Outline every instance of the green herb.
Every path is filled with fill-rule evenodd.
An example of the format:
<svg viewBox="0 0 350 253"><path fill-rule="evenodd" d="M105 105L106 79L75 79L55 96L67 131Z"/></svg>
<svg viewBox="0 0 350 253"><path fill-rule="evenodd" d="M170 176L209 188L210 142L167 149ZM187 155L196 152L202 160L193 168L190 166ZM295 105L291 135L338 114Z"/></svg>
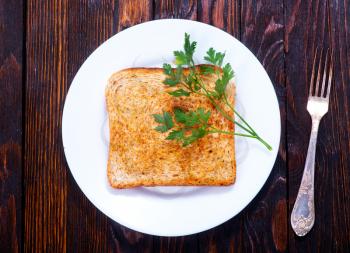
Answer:
<svg viewBox="0 0 350 253"><path fill-rule="evenodd" d="M169 92L167 93L175 97L185 96L189 96L190 94L190 92L188 92L182 89L179 89L171 92Z"/></svg>
<svg viewBox="0 0 350 253"><path fill-rule="evenodd" d="M227 63L223 68L223 73L221 76L221 78L218 78L215 83L215 89L216 93L215 94L216 98L222 98L226 90L226 88L230 80L234 77L234 73L229 63Z"/></svg>
<svg viewBox="0 0 350 253"><path fill-rule="evenodd" d="M205 75L214 74L215 72L215 70L213 66L204 65L200 65L200 70L201 74Z"/></svg>
<svg viewBox="0 0 350 253"><path fill-rule="evenodd" d="M204 60L205 60L214 65L219 66L221 67L225 56L225 53L216 52L213 48L210 48L207 52L205 58L204 56Z"/></svg>
<svg viewBox="0 0 350 253"><path fill-rule="evenodd" d="M182 68L180 65L177 69L173 70L170 64L165 63L164 65L163 63L163 67L164 75L165 73L168 77L162 82L165 84L171 87L173 87L177 85L177 84L181 82L182 74Z"/></svg>
<svg viewBox="0 0 350 253"><path fill-rule="evenodd" d="M156 122L161 124L154 129L156 130L163 133L166 132L172 128L173 128L174 125L171 114L167 112L162 113L164 114L153 114L153 116Z"/></svg>
<svg viewBox="0 0 350 253"><path fill-rule="evenodd" d="M226 119L234 123L244 131L243 133L225 131L215 128L208 123L211 113L210 111L205 112L203 108L199 108L194 111L184 111L176 107L173 112L165 112L162 114L157 114L153 115L156 122L161 124L154 129L163 133L168 131L173 128L169 133L166 139L180 141L185 147L209 134L216 133L242 136L256 139L266 146L267 149L272 150L271 146L259 136L256 132L238 112L234 108L227 98L226 89L230 81L235 75L230 63L226 63L223 67L224 61L225 53L219 52L210 47L203 59L210 64L206 65L196 66L193 57L197 44L195 41L191 42L189 34L185 33L183 50L174 51L176 68L174 69L170 64L164 63L163 68L164 74L168 77L162 82L169 87L174 87L179 88L167 93L173 97L189 96L193 93L205 96L222 116ZM210 90L202 80L202 75L212 75L216 75L215 88ZM234 118L222 109L221 104L227 105L230 109L242 122L237 122ZM188 74L184 74L183 68L189 68ZM174 124L173 117L174 117L176 124Z"/></svg>
<svg viewBox="0 0 350 253"><path fill-rule="evenodd" d="M210 115L210 111L205 112L204 108L199 108L194 111L190 111L186 112L178 108L176 108L173 113L176 124L175 129L170 132L166 139L169 140L175 140L181 142L183 146L187 146L197 140L201 138L210 133L208 122ZM170 114L168 111L167 113L169 116Z"/></svg>

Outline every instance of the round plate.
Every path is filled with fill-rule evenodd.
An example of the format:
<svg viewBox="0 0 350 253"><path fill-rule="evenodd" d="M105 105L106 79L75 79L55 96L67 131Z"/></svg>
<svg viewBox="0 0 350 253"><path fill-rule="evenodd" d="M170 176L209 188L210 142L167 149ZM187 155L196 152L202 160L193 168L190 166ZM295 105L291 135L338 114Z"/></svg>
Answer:
<svg viewBox="0 0 350 253"><path fill-rule="evenodd" d="M215 27L194 21L173 19L153 21L134 26L115 35L104 43L93 52L80 68L71 85L66 99L63 113L62 134L65 155L72 174L80 188L87 197L98 209L117 222L132 229L149 234L165 236L176 236L192 234L206 230L218 225L235 216L255 197L266 181L275 162L280 140L280 115L278 103L271 81L261 64L245 46L229 34ZM185 31L191 35L191 40L197 41L198 45L195 55L196 63L203 63L202 59L208 48L213 47L217 50L226 52L225 62L230 62L235 72L238 109L253 127L274 149L269 151L257 141L241 137L236 137L237 177L234 185L226 187L144 187L122 190L112 189L107 182L108 134L108 124L104 93L108 78L116 71L130 67L143 67L160 66L165 62L173 62L173 51L182 48Z"/></svg>

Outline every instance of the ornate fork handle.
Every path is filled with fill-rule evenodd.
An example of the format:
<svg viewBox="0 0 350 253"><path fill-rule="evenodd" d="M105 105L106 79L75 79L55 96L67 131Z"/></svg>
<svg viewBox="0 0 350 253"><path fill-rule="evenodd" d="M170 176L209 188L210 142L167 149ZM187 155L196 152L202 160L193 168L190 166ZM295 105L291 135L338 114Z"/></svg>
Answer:
<svg viewBox="0 0 350 253"><path fill-rule="evenodd" d="M320 118L312 117L312 127L309 144L303 175L300 187L298 193L297 198L292 211L291 218L291 224L293 229L298 236L303 236L309 232L313 226L315 221L314 198L314 180L315 158L316 146L318 130Z"/></svg>

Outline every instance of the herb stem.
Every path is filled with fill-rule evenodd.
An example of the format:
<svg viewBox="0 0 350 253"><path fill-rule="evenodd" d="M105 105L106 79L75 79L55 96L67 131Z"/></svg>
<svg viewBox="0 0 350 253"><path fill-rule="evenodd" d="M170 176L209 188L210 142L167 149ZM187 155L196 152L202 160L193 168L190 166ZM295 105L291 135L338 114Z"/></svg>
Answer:
<svg viewBox="0 0 350 253"><path fill-rule="evenodd" d="M270 152L272 149L272 147L264 140L260 137L261 136L256 135L256 139L259 140Z"/></svg>
<svg viewBox="0 0 350 253"><path fill-rule="evenodd" d="M217 129L213 130L208 131L208 133L218 133L232 135L240 136L245 137L256 138L256 136L245 134L234 132L225 131Z"/></svg>
<svg viewBox="0 0 350 253"><path fill-rule="evenodd" d="M258 135L255 131L248 123L232 106L229 102L227 98L226 93L224 93L224 100L225 102L230 108L238 117L251 131L254 136L256 136L257 141L258 140L264 145L271 151L272 149L272 147L263 139Z"/></svg>
<svg viewBox="0 0 350 253"><path fill-rule="evenodd" d="M246 134L238 133L235 132L231 133L216 129L215 131L217 132L236 135L237 136L247 137L256 139L262 143L267 149L271 151L272 147L256 133L253 129L243 118L233 107L228 101L226 93L224 93L224 101L228 106L238 117L247 127L244 126L235 120L231 117L216 103L214 99L213 99L200 78L198 78L198 82L199 82L201 88L204 90L205 94L201 93L202 94L206 96L214 106L223 116L223 117L232 122L250 134L250 135ZM195 74L197 74L196 71L195 69Z"/></svg>
<svg viewBox="0 0 350 253"><path fill-rule="evenodd" d="M240 127L244 130L253 135L254 132L251 131L238 122L236 121L225 112L214 100L210 95L208 91L206 89L202 83L201 82L201 87L202 87L206 94L205 95L210 101L219 112L228 120L234 123Z"/></svg>
<svg viewBox="0 0 350 253"><path fill-rule="evenodd" d="M208 133L219 133L233 135L244 137L248 137L251 138L256 139L262 143L267 149L271 151L272 149L272 147L265 141L260 137L257 135L250 135L241 133L226 131L214 128L215 127L209 127L214 130L209 130Z"/></svg>
<svg viewBox="0 0 350 253"><path fill-rule="evenodd" d="M252 133L256 134L256 132L254 130L244 119L233 107L229 102L225 93L224 94L224 100L225 102L230 108L238 117L251 131Z"/></svg>
<svg viewBox="0 0 350 253"><path fill-rule="evenodd" d="M227 104L229 108L233 111L235 111L233 107L229 102L225 91L223 95L226 106Z"/></svg>
<svg viewBox="0 0 350 253"><path fill-rule="evenodd" d="M250 131L247 132L249 132L253 134L253 135L257 135L257 134L253 129L243 118L233 107L229 102L227 98L227 96L225 92L224 94L224 101L227 106L237 115L240 120L242 120L243 123L248 127ZM243 128L243 129L247 131L246 128ZM238 123L237 125L239 125Z"/></svg>

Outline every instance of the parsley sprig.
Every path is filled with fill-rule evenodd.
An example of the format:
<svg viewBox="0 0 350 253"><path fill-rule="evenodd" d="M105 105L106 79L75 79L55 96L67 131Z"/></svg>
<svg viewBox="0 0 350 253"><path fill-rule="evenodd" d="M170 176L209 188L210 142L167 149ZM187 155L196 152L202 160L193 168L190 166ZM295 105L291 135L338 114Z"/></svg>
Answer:
<svg viewBox="0 0 350 253"><path fill-rule="evenodd" d="M196 66L193 57L197 44L195 41L191 42L189 34L185 33L183 50L174 51L176 69L167 63L163 64L163 69L166 79L162 82L167 86L175 88L175 90L168 92L171 96L178 97L184 96L187 97L193 94L197 94L205 96L222 116L226 119L234 123L245 132L242 133L220 130L208 123L212 112L199 108L193 111L184 111L179 108L174 108L173 112L163 112L163 114L154 114L153 116L156 122L161 124L154 129L162 133L170 131L166 139L179 141L183 146L187 146L201 138L209 134L215 133L241 136L255 139L261 142L268 150L272 150L271 146L256 133L256 132L236 110L229 100L226 93L226 89L231 80L234 76L234 72L229 62L224 65L225 53L219 52L212 48L207 51L204 60L210 64L204 65ZM203 81L202 77L208 75L214 75L217 77L214 89L210 89ZM222 108L222 104L227 106L242 122L237 121ZM185 68L190 69L186 73L182 70Z"/></svg>
<svg viewBox="0 0 350 253"><path fill-rule="evenodd" d="M189 145L198 139L203 137L209 133L208 128L208 122L211 112L209 111L205 112L203 108L199 108L194 111L185 112L179 108L175 108L174 113L174 117L177 124L177 128L172 130L169 134L166 139L171 140L176 140L180 142L185 146Z"/></svg>

